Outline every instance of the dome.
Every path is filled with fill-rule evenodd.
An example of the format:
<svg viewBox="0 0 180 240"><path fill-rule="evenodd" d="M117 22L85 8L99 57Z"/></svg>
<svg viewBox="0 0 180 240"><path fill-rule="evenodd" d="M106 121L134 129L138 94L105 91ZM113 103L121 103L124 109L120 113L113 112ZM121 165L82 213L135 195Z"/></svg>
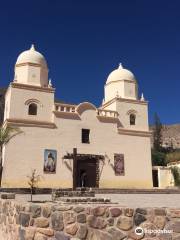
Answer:
<svg viewBox="0 0 180 240"><path fill-rule="evenodd" d="M16 63L16 65L19 64L28 63L32 63L41 65L43 67L47 68L47 64L45 59L43 55L37 51L35 49L33 44L30 49L23 52L18 56Z"/></svg>
<svg viewBox="0 0 180 240"><path fill-rule="evenodd" d="M120 64L118 68L110 73L107 79L106 84L112 82L120 80L125 80L136 81L135 77L132 72L128 70L123 68L122 64Z"/></svg>

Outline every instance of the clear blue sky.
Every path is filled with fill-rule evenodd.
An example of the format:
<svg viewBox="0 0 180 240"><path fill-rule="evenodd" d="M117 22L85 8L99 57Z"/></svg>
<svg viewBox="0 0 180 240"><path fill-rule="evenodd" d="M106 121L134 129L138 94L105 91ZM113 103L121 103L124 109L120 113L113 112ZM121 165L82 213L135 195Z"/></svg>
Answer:
<svg viewBox="0 0 180 240"><path fill-rule="evenodd" d="M145 97L149 102L149 117L151 124L154 112L157 112L160 118L163 123L180 123L180 11L180 0L170 0L40 0L22 1L18 0L14 1L7 0L1 1L0 10L0 86L7 86L13 78L13 71L15 62L19 53L29 48L32 42L35 44L37 50L44 54L48 62L49 70L49 76L52 80L53 85L56 87L56 97L65 101L77 103L84 101L89 101L98 106L102 103L104 86L107 77L110 72L117 67L119 62L123 63L124 67L131 70L135 75L138 81L139 87L139 95L143 91Z"/></svg>

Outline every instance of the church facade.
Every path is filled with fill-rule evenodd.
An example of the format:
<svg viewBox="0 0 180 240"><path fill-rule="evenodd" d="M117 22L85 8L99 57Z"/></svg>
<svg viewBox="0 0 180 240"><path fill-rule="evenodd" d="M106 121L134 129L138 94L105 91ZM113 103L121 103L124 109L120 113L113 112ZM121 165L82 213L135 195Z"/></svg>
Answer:
<svg viewBox="0 0 180 240"><path fill-rule="evenodd" d="M134 74L121 65L116 69L110 73L105 84L105 95L102 105L98 108L91 103L87 102L83 102L77 105L63 103L54 101L55 90L52 86L52 82L48 80L48 68L47 63L43 55L35 50L33 45L30 50L25 51L20 54L16 61L14 79L10 84L5 96L5 101L4 120L3 127L9 126L18 128L22 131L11 139L3 148L3 164L2 187L9 188L21 188L28 187L27 181L27 177L34 168L41 178L38 186L42 188L68 188L85 187L108 188L152 188L151 142L150 141L151 134L148 123L148 104L144 97L138 98L138 86Z"/></svg>

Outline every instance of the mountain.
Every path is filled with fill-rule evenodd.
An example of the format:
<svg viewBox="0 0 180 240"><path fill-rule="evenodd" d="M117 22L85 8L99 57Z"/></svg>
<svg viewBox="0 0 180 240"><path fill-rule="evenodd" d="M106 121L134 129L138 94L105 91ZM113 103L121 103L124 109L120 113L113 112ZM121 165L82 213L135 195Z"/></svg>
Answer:
<svg viewBox="0 0 180 240"><path fill-rule="evenodd" d="M171 125L163 125L163 146L165 147L169 147L173 146L171 147L178 149L176 148L180 149L180 124L173 124Z"/></svg>

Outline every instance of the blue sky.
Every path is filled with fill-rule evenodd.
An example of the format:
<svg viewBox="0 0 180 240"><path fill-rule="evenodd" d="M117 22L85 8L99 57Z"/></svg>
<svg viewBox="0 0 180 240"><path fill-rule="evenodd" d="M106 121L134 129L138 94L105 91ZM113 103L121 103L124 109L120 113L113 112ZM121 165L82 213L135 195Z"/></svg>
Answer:
<svg viewBox="0 0 180 240"><path fill-rule="evenodd" d="M7 0L1 2L0 11L0 86L7 86L13 78L14 64L19 53L29 48L33 42L37 50L44 54L47 60L49 68L49 76L52 80L53 85L56 87L56 97L62 100L69 102L78 103L84 101L89 101L98 106L102 103L105 82L109 73L118 66L119 62L123 63L124 67L131 70L135 75L138 81L139 87L139 94L144 93L145 99L149 101L149 115L150 123L152 123L154 112L157 112L162 122L167 124L176 123L180 123L180 73L180 0L174 0L170 1L164 0L73 0L40 0L22 1L18 0L14 1Z"/></svg>

